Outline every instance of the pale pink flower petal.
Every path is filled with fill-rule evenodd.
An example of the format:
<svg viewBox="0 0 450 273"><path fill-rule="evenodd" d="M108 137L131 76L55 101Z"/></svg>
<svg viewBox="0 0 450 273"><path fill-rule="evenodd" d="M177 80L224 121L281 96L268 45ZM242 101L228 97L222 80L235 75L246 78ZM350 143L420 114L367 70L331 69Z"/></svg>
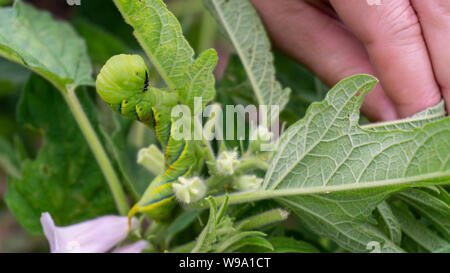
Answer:
<svg viewBox="0 0 450 273"><path fill-rule="evenodd" d="M123 246L112 251L112 253L141 253L142 251L143 250L149 247L149 246L148 242L144 240L141 240L134 243L127 245Z"/></svg>
<svg viewBox="0 0 450 273"><path fill-rule="evenodd" d="M69 226L61 227L56 226L50 214L46 212L41 214L41 223L46 237L49 242L51 252L54 253L78 252L85 253L102 253L108 251L127 236L128 230L127 216L104 216ZM137 219L133 219L132 226L135 227L137 223Z"/></svg>

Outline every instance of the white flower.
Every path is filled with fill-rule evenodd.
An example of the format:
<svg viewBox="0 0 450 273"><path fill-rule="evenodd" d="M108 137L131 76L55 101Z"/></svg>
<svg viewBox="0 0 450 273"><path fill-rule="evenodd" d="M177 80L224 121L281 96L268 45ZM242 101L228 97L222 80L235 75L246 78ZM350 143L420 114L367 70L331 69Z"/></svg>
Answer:
<svg viewBox="0 0 450 273"><path fill-rule="evenodd" d="M238 159L238 153L235 151L224 151L219 154L219 155L216 162L216 166L219 173L223 175L231 175L233 174L235 169L240 163Z"/></svg>
<svg viewBox="0 0 450 273"><path fill-rule="evenodd" d="M50 214L46 212L41 215L41 222L44 233L49 243L51 252L56 253L78 252L83 253L100 253L107 252L126 237L128 233L128 221L126 216L104 216L72 225L63 227L56 226ZM132 219L132 227L136 227L137 223L137 219ZM132 248L135 250L138 248Z"/></svg>
<svg viewBox="0 0 450 273"><path fill-rule="evenodd" d="M179 183L174 183L172 186L176 197L181 201L188 204L196 201L200 199L205 195L207 188L204 182L198 177L189 178L179 177L178 179Z"/></svg>
<svg viewBox="0 0 450 273"><path fill-rule="evenodd" d="M258 178L254 175L244 175L239 177L234 181L233 182L233 186L237 189L242 191L253 190L259 188L263 180L264 179Z"/></svg>

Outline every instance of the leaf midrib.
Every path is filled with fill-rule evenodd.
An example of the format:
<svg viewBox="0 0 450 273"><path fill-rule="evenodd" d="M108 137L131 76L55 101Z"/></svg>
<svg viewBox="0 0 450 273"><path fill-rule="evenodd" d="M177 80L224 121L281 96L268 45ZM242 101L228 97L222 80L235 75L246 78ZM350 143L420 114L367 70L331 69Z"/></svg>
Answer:
<svg viewBox="0 0 450 273"><path fill-rule="evenodd" d="M232 33L230 27L228 23L225 19L221 10L218 6L216 0L211 0L216 11L222 22L222 24L228 34L228 35L238 54L242 63L253 88L256 96L260 105L263 104L267 104L269 103L265 103L262 97L262 93L255 79L252 71L249 66L240 46L240 45L235 38Z"/></svg>
<svg viewBox="0 0 450 273"><path fill-rule="evenodd" d="M324 132L317 140L308 150L304 150L303 154L299 158L295 159L296 163L291 165L284 173L283 175L274 182L270 183L270 179L272 178L273 172L275 169L276 164L277 164L282 153L278 153L277 157L272 161L272 167L267 174L266 177L269 177L269 180L262 186L265 187L271 186L272 189L278 186L281 182L297 165L297 163L301 161L305 156L309 154L311 150L315 148L322 140L324 136L328 133L330 128L334 123L336 119L342 111L343 108L347 105L348 101L352 100L352 97L349 97L342 105L342 107L338 110L336 114L333 118L332 122L329 122ZM286 146L290 143L290 139L294 137L298 131L296 133L292 133L292 135L286 140L284 146L280 149L283 151ZM367 85L371 84L371 82L367 82L360 87L357 91L363 90ZM304 125L297 129L305 128L306 123ZM320 113L314 113L311 118Z"/></svg>

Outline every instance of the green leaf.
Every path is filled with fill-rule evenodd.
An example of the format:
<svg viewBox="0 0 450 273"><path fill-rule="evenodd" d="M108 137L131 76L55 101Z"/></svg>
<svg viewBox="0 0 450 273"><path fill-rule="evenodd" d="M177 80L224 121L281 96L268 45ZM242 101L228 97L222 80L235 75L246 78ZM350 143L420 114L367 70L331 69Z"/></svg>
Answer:
<svg viewBox="0 0 450 273"><path fill-rule="evenodd" d="M252 87L248 80L247 75L237 55L231 55L228 61L227 67L225 71L222 79L218 85L218 98L215 100L227 105L227 101L222 101L221 95L225 99L229 97L235 105L242 104L242 105L257 104L257 102L252 93Z"/></svg>
<svg viewBox="0 0 450 273"><path fill-rule="evenodd" d="M384 225L388 232L389 236L390 239L395 243L399 245L400 245L401 241L401 229L400 224L396 218L393 214L391 209L387 202L383 201L385 202L381 202L377 207L377 210L380 215L382 221L383 221Z"/></svg>
<svg viewBox="0 0 450 273"><path fill-rule="evenodd" d="M247 240L250 238L255 238L264 239L261 237L266 235L265 234L261 232L257 231L242 231L234 234L230 234L226 239L216 245L214 249L214 252L218 253L229 252L233 250L235 250L234 249L233 245L238 243L242 241L243 240ZM232 249L228 248L232 247Z"/></svg>
<svg viewBox="0 0 450 273"><path fill-rule="evenodd" d="M450 253L450 244L445 247L441 249L434 251L434 253Z"/></svg>
<svg viewBox="0 0 450 273"><path fill-rule="evenodd" d="M271 191L272 195L298 195L294 197L286 197L279 200L293 210L312 229L323 235L331 237L343 247L356 251L364 251L370 241L387 242L369 228L367 222L372 210L392 192L406 186L420 186L430 184L448 183L450 176L450 165L447 154L450 149L449 119L443 119L409 131L397 130L377 132L361 129L358 125L359 115L358 111L364 94L372 89L376 82L373 77L360 75L346 79L332 89L324 102L312 104L305 118L289 128L281 138L279 148L265 179L264 189Z"/></svg>
<svg viewBox="0 0 450 273"><path fill-rule="evenodd" d="M441 238L436 234L430 230L427 226L415 218L413 214L408 210L406 206L392 205L392 210L395 216L398 220L404 233L421 246L427 250L431 252L447 247L450 242Z"/></svg>
<svg viewBox="0 0 450 273"><path fill-rule="evenodd" d="M167 243L178 233L186 228L197 219L198 215L200 214L200 210L194 210L190 211L186 211L181 214L172 222L168 228L167 227L165 238L166 236L166 243Z"/></svg>
<svg viewBox="0 0 450 273"><path fill-rule="evenodd" d="M15 1L13 7L0 8L0 55L8 59L19 63L27 67L50 81L60 90L66 90L70 87L87 84L92 86L93 82L91 76L92 70L87 53L85 43L68 23L53 20L49 13L37 10L31 6L20 1Z"/></svg>
<svg viewBox="0 0 450 273"><path fill-rule="evenodd" d="M284 237L272 237L268 239L271 244L273 245L274 249L273 253L319 253L319 251L313 246L308 243L301 241L295 240L294 238Z"/></svg>
<svg viewBox="0 0 450 273"><path fill-rule="evenodd" d="M30 75L29 71L21 66L6 60L0 58L0 97L10 94L12 92L17 91L22 89L24 84Z"/></svg>
<svg viewBox="0 0 450 273"><path fill-rule="evenodd" d="M270 42L267 36L261 20L251 4L248 0L205 0L205 4L220 24L231 42L240 58L249 80L256 96L257 100L260 105L278 105L281 111L289 100L290 88L283 89L275 77L275 72L271 50Z"/></svg>
<svg viewBox="0 0 450 273"><path fill-rule="evenodd" d="M228 253L229 252L239 252L240 249L244 247L255 247L259 249L262 249L269 252L274 251L274 248L270 242L270 241L262 237L247 237L242 239L233 245L227 248Z"/></svg>
<svg viewBox="0 0 450 273"><path fill-rule="evenodd" d="M0 0L0 6L4 6L9 5L11 4L13 0Z"/></svg>
<svg viewBox="0 0 450 273"><path fill-rule="evenodd" d="M216 202L213 197L208 197L207 200L210 205L210 210L209 217L208 221L206 225L203 229L196 241L195 245L191 252L193 253L206 252L210 250L217 236L216 232L217 220L216 221L217 206ZM227 206L222 206L223 208Z"/></svg>
<svg viewBox="0 0 450 273"><path fill-rule="evenodd" d="M446 118L409 131L397 130L378 132L361 129L358 124L360 107L364 94L371 90L377 82L374 77L363 75L357 75L344 80L334 87L323 102L312 104L305 118L290 127L281 137L278 150L265 178L263 189L273 191L282 191L287 194L299 194L344 191L380 187L398 187L402 185L410 185L419 186L429 184L449 183L450 177L450 162L447 157L450 146L450 119Z"/></svg>
<svg viewBox="0 0 450 273"><path fill-rule="evenodd" d="M450 179L450 162L447 157L450 146L450 118L445 118L408 131L402 130L383 131L365 130L358 125L359 117L359 108L365 93L371 90L378 81L369 75L357 75L344 80L332 89L323 102L312 104L304 118L293 125L281 136L276 154L266 175L262 189L254 192L237 193L230 196L230 203L269 198L275 198L293 210L308 227L321 235L330 237L344 248L355 251L367 251L368 243L375 241L384 246L383 251L402 251L368 222L373 209L392 193L408 186L421 186L448 183Z"/></svg>
<svg viewBox="0 0 450 273"><path fill-rule="evenodd" d="M407 131L410 130L423 127L427 123L444 118L446 115L445 104L443 100L440 103L408 118L400 120L395 121L375 123L366 125L360 127L366 130L381 131L403 130Z"/></svg>
<svg viewBox="0 0 450 273"><path fill-rule="evenodd" d="M444 200L440 199L440 195L444 195L446 193L445 189L440 189L441 193L438 195L429 193L424 190L420 189L408 189L395 195L405 202L416 209L417 211L435 225L435 226L446 238L450 240L450 204Z"/></svg>
<svg viewBox="0 0 450 273"><path fill-rule="evenodd" d="M297 121L304 116L309 105L314 102L323 100L328 92L329 88L322 83L315 75L294 60L285 56L278 52L274 52L275 60L275 66L277 74L277 77L282 85L290 87L292 91L290 97L290 99L283 114L285 115L287 111L294 113L293 118L288 120L289 124L291 124Z"/></svg>
<svg viewBox="0 0 450 273"><path fill-rule="evenodd" d="M204 51L198 58L194 60L194 51L183 36L181 26L176 18L167 8L163 1L159 0L144 0L140 1L128 0L115 0L114 2L122 14L128 24L134 28L134 34L160 75L171 89L177 90L182 103L188 105L193 109L193 98L202 96L203 102L203 106L213 98L215 94L214 84L215 80L212 73L217 61L217 53L212 49Z"/></svg>
<svg viewBox="0 0 450 273"><path fill-rule="evenodd" d="M9 177L7 186L6 203L17 220L29 231L35 233L41 233L40 217L42 212L49 212L57 225L67 225L92 218L101 215L115 213L116 211L113 199L102 174L86 142L60 93L51 85L40 77L33 75L26 86L19 107L19 122L23 125L44 133L44 143L35 160L27 160L22 163L22 178ZM94 119L93 107L86 93L81 93L79 97L89 116Z"/></svg>
<svg viewBox="0 0 450 273"><path fill-rule="evenodd" d="M225 213L228 205L228 197L225 198L225 201L218 211L215 199L211 197L206 198L210 205L210 213L208 222L205 226L197 239L195 246L192 249L191 253L206 252L229 252L248 244L255 243L267 245L271 244L267 242L262 242L264 233L257 231L242 231L239 226L235 227L231 218Z"/></svg>
<svg viewBox="0 0 450 273"><path fill-rule="evenodd" d="M302 195L276 199L282 204L291 209L299 218L300 222L311 230L320 235L330 238L345 249L356 252L366 252L372 249L369 247L372 242L379 244L381 252L403 252L403 250L389 239L380 231L368 222L368 218L375 207L378 203L385 199L388 194L381 190L377 191L366 191L330 194L324 194Z"/></svg>
<svg viewBox="0 0 450 273"><path fill-rule="evenodd" d="M16 178L20 178L21 176L21 166L19 158L19 156L16 151L9 142L2 138L0 138L0 168L6 173L11 176Z"/></svg>

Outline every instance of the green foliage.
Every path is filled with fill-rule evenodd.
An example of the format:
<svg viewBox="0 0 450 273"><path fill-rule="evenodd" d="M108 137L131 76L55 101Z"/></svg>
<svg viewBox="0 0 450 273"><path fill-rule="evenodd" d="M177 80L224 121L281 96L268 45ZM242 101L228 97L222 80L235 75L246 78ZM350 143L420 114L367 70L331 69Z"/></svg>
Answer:
<svg viewBox="0 0 450 273"><path fill-rule="evenodd" d="M37 76L32 76L26 86L19 107L19 121L22 125L45 134L44 143L35 160L27 159L22 166L22 178L9 177L6 198L6 203L18 221L29 231L35 233L41 233L40 218L42 212L50 212L57 225L66 225L89 219L97 216L115 212L114 203L98 166L91 163L95 161L74 119L59 92L47 82ZM91 102L84 92L80 94L80 99L87 109L91 109L90 116L94 119Z"/></svg>
<svg viewBox="0 0 450 273"><path fill-rule="evenodd" d="M20 178L21 176L21 167L18 153L16 152L10 143L6 140L2 138L0 138L0 168L7 173L7 174L16 178Z"/></svg>
<svg viewBox="0 0 450 273"><path fill-rule="evenodd" d="M215 50L207 50L200 54L198 58L194 60L194 52L183 36L181 26L173 14L168 11L164 3L159 0L138 1L128 0L116 0L114 1L124 17L127 23L133 27L135 35L154 66L169 87L170 88L178 91L181 102L193 109L193 97L202 97L203 102L203 106L213 98L215 94L214 85L215 81L212 73L217 61L217 55Z"/></svg>
<svg viewBox="0 0 450 273"><path fill-rule="evenodd" d="M420 214L433 224L435 228L441 232L447 240L450 240L450 200L446 199L444 195L448 195L447 191L442 188L438 188L438 193L428 191L424 189L420 189L410 188L396 195L399 198L419 212Z"/></svg>
<svg viewBox="0 0 450 273"><path fill-rule="evenodd" d="M49 14L45 12L39 11L21 1L15 1L13 7L8 7L0 9L0 55L6 58L24 65L53 83L59 90L66 90L69 86L73 87L78 85L93 84L91 75L92 71L86 48L85 43L78 35L70 24L53 20Z"/></svg>
<svg viewBox="0 0 450 273"><path fill-rule="evenodd" d="M281 111L288 101L290 90L289 88L283 89L280 84L276 81L273 60L273 56L270 50L270 44L261 21L253 7L249 1L235 0L205 0L206 5L220 23L224 31L231 42L239 56L259 105L278 105Z"/></svg>
<svg viewBox="0 0 450 273"><path fill-rule="evenodd" d="M264 233L257 231L249 231L241 230L234 225L232 219L226 215L226 211L228 200L228 198L217 211L217 204L213 197L206 198L210 204L210 210L209 219L207 223L197 239L196 243L191 252L195 253L200 252L228 252L233 251L247 245L253 245L262 246L271 249L273 249L268 241L263 238Z"/></svg>
<svg viewBox="0 0 450 273"><path fill-rule="evenodd" d="M402 229L405 234L421 247L430 252L437 251L448 246L450 241L441 238L434 232L427 228L425 224L419 221L405 206L399 205L393 205L392 208L393 213L399 222Z"/></svg>
<svg viewBox="0 0 450 273"><path fill-rule="evenodd" d="M386 251L398 251L396 247L373 231L368 218L377 204L386 199L389 194L408 186L420 186L431 184L448 183L450 167L444 152L448 149L449 127L450 119L442 119L408 131L404 130L380 131L361 129L358 124L359 118L359 109L364 95L374 87L377 81L373 77L361 75L344 80L331 90L324 102L312 104L304 119L291 126L282 136L261 190L257 192L232 195L230 201L283 197L278 200L290 208L313 230L323 235L333 237L342 247L356 251L364 251L371 240L385 242ZM399 123L395 127L410 129L414 125L406 125L415 121L405 120L403 125ZM432 109L417 116L429 119Z"/></svg>
<svg viewBox="0 0 450 273"><path fill-rule="evenodd" d="M444 102L404 120L362 125L359 110L365 94L375 86L377 79L366 75L357 75L344 80L329 91L313 74L287 57L273 51L261 21L249 0L203 0L185 0L169 2L169 10L162 0L115 0L110 2L89 1L74 9L73 28L70 23L53 19L49 14L21 1L15 1L12 7L0 8L0 55L22 67L0 59L0 169L8 175L6 203L17 220L31 233L41 233L39 219L41 212L49 211L57 225L67 225L105 214L129 212L127 202L154 201L166 194L172 198L170 206L175 206L170 185L157 195L161 180L136 163L138 149L150 146L166 155L165 164L178 156L180 142L170 144L166 123L150 131L111 111L101 102L94 106L94 88L80 86L93 84L92 78L113 54L146 54L150 63L140 58L140 71L148 72L149 91L161 102L166 94L171 100L159 121L169 121L169 110L178 103L187 105L194 111L194 97L202 97L202 107L214 99L217 105L236 104L276 105L280 106L283 133L276 144L276 152L258 153L244 147L252 145L250 141L188 141L192 148L183 166L193 166L191 176L200 176L213 197L192 204L191 208L209 208L209 212L177 206L171 215L161 209L168 223L151 222L149 229L144 224L132 235L149 241L153 251L186 252L234 252L305 253L342 251L369 252L378 243L382 252L450 252L450 195L446 187L450 180L450 118L446 118ZM135 82L129 76L136 72L128 63L114 68L120 81L118 89L128 91L122 83L135 83L134 94L139 96L146 83L145 73ZM216 163L219 153L236 146L236 173L218 173ZM234 187L237 177L265 177L262 187L241 193ZM146 107L139 113L136 107L117 111L131 118L150 123L149 104L136 104ZM217 37L209 12L213 16L229 44ZM12 114L14 105L27 80L16 114ZM116 109L125 99L121 97L109 102ZM152 178L154 183L149 196L144 192ZM218 49L221 60L214 74L218 56L212 45ZM180 176L178 172L168 171L172 180ZM31 75L24 67L41 76ZM0 1L2 7L12 1ZM193 49L205 51L196 55Z"/></svg>
<svg viewBox="0 0 450 273"><path fill-rule="evenodd" d="M267 240L273 245L274 251L274 253L318 253L319 251L313 246L305 242L299 241L292 238L286 237L272 237Z"/></svg>

